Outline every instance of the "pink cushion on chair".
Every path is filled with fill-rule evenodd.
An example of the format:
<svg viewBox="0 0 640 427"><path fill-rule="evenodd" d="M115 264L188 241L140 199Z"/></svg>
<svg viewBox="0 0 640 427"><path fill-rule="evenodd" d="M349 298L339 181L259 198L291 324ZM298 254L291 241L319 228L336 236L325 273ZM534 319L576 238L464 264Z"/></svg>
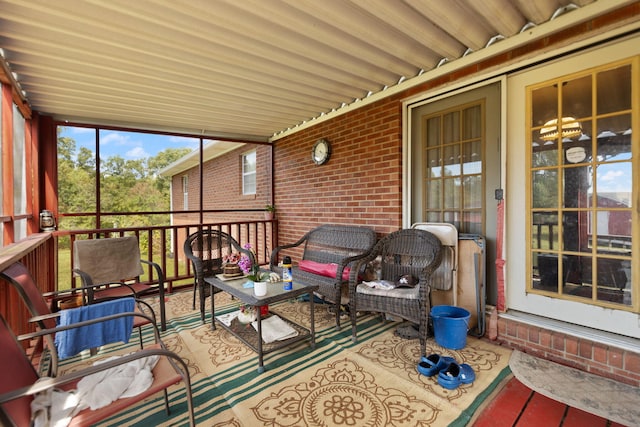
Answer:
<svg viewBox="0 0 640 427"><path fill-rule="evenodd" d="M338 265L337 263L321 263L309 260L301 260L298 266L300 270L309 272L327 277L335 278L337 273ZM350 273L350 267L346 266L343 271L342 278L343 281L348 281Z"/></svg>

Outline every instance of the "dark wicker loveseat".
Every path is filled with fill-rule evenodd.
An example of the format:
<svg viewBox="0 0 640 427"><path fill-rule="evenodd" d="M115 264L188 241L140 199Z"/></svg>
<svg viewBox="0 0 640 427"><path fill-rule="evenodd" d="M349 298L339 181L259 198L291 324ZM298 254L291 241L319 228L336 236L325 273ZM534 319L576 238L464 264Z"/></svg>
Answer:
<svg viewBox="0 0 640 427"><path fill-rule="evenodd" d="M299 263L293 257L294 263L292 273L294 280L303 283L319 286L318 294L326 301L335 304L336 327L340 329L340 318L341 290L342 286L347 286L349 280L342 277L345 267L351 268L357 260L365 256L376 243L376 234L372 228L361 226L339 225L322 225L310 231L295 243L279 246L272 251L270 262L270 270L281 273L278 264L282 259L282 251L294 248L303 247L301 261L305 260L321 264L337 264L335 276L330 277L299 269Z"/></svg>

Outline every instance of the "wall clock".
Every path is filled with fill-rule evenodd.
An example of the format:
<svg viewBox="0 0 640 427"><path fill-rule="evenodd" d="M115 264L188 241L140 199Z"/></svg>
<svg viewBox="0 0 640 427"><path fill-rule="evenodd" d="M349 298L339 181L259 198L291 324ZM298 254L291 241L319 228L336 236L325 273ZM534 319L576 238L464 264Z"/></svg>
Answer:
<svg viewBox="0 0 640 427"><path fill-rule="evenodd" d="M317 141L313 146L311 155L313 162L317 165L322 165L328 161L331 153L331 145L327 139L322 138Z"/></svg>

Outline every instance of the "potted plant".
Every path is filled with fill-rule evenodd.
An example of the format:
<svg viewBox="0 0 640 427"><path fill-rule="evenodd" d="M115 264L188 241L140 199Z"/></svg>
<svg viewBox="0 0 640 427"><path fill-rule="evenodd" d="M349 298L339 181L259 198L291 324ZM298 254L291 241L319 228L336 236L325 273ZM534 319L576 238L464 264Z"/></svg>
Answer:
<svg viewBox="0 0 640 427"><path fill-rule="evenodd" d="M267 204L265 207L265 220L272 220L274 217L275 212L276 208L275 205Z"/></svg>

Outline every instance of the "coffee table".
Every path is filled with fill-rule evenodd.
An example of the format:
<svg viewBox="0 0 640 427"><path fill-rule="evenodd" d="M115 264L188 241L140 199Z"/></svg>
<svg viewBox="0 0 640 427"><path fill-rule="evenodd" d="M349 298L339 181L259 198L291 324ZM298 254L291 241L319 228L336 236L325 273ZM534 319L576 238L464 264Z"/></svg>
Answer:
<svg viewBox="0 0 640 427"><path fill-rule="evenodd" d="M207 277L203 280L211 286L211 329L216 330L216 322L239 339L258 354L258 373L264 372L263 355L308 338L310 339L311 348L315 350L314 305L313 292L318 290L318 285L306 285L293 281L293 290L283 290L283 282L267 283L267 294L263 296L255 296L253 288L245 288L244 285L248 280L244 277L228 279L221 275ZM309 294L310 320L310 328L306 328L282 316L278 315L287 324L297 331L297 336L267 343L262 340L262 322L261 307L296 298L305 294ZM257 331L253 326L242 323L235 317L228 326L216 318L214 304L214 287L233 296L246 305L255 306L257 315ZM270 306L268 316L275 315Z"/></svg>

